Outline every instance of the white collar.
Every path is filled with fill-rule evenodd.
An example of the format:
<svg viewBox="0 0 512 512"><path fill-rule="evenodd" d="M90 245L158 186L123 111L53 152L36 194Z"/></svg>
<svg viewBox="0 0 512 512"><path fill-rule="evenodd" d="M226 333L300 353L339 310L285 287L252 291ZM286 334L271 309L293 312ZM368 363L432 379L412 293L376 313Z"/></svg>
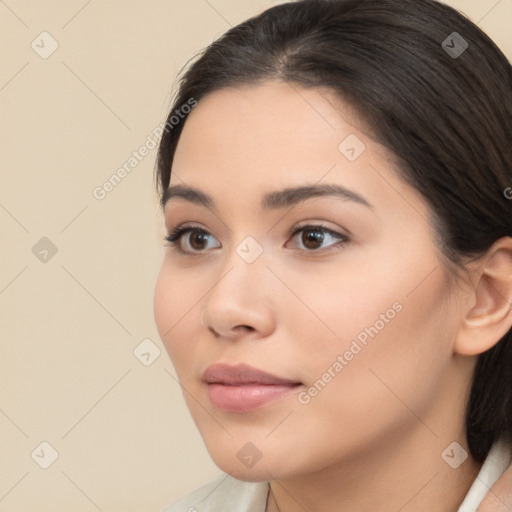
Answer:
<svg viewBox="0 0 512 512"><path fill-rule="evenodd" d="M503 436L493 444L479 472L457 512L476 512L478 507L482 502L489 490L502 474L509 465L512 459L512 443Z"/></svg>

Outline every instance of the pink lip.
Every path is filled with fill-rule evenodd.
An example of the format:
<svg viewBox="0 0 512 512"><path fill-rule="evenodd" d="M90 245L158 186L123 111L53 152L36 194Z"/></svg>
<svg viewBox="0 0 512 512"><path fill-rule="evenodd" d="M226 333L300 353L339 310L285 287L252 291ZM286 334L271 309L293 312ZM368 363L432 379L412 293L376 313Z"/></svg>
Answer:
<svg viewBox="0 0 512 512"><path fill-rule="evenodd" d="M216 364L207 368L203 375L203 380L208 386L208 394L211 401L219 409L229 412L247 412L283 397L302 384L293 380L281 378L244 364L233 366L225 364Z"/></svg>
<svg viewBox="0 0 512 512"><path fill-rule="evenodd" d="M299 384L300 382L289 379L284 379L242 363L235 366L222 363L218 363L208 367L202 377L204 382L211 383L217 383L231 385L257 384L276 385L282 385Z"/></svg>

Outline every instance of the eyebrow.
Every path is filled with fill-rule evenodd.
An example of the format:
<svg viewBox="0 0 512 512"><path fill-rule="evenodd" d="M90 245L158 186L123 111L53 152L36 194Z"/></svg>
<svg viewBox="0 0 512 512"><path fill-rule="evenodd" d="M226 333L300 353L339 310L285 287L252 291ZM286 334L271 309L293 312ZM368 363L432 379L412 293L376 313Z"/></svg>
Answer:
<svg viewBox="0 0 512 512"><path fill-rule="evenodd" d="M345 201L351 201L365 206L371 209L375 209L372 204L359 194L340 185L339 184L320 184L292 187L270 192L264 195L261 202L261 208L264 210L276 210L294 206L310 198L326 196L334 196L342 199ZM194 204L203 205L215 211L216 207L213 198L206 193L198 189L183 185L176 185L166 189L162 196L161 203L162 209L172 199L181 199Z"/></svg>

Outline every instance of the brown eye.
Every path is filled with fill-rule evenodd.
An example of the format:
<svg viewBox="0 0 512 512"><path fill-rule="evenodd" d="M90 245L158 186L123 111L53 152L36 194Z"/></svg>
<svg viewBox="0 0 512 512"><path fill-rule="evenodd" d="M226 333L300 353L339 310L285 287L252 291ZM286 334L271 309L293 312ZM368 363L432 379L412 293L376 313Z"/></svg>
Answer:
<svg viewBox="0 0 512 512"><path fill-rule="evenodd" d="M207 234L203 232L195 231L189 231L192 236L188 238L189 242L191 246L194 250L200 250L204 249L205 243L207 240Z"/></svg>
<svg viewBox="0 0 512 512"><path fill-rule="evenodd" d="M293 227L288 236L294 238L301 233L300 242L305 252L324 252L321 245L327 240L332 239L335 243L327 244L327 248L334 246L340 248L349 242L349 238L326 227L321 225L308 225L294 229ZM172 233L168 234L165 238L172 246L177 248L180 252L187 254L200 254L204 252L208 249L208 240L214 237L208 232L200 227L177 227ZM182 239L186 241L189 247L184 249ZM189 234L192 236L184 236ZM220 245L215 246L220 248Z"/></svg>
<svg viewBox="0 0 512 512"><path fill-rule="evenodd" d="M172 233L168 234L165 238L172 246L177 248L180 252L187 253L203 253L207 247L208 238L212 235L210 233L200 228L194 227L177 227ZM190 249L183 249L181 240L183 239L188 242ZM193 236L184 236L190 234Z"/></svg>
<svg viewBox="0 0 512 512"><path fill-rule="evenodd" d="M344 246L349 241L348 237L340 233L338 233L322 225L305 225L291 230L290 236L294 238L301 233L300 242L306 252L323 252L318 249L322 249L322 244L330 239L339 240L338 244L332 243L325 246L329 248L335 245Z"/></svg>
<svg viewBox="0 0 512 512"><path fill-rule="evenodd" d="M318 249L321 245L324 238L324 234L317 229L307 229L302 231L301 241L306 248L311 249Z"/></svg>

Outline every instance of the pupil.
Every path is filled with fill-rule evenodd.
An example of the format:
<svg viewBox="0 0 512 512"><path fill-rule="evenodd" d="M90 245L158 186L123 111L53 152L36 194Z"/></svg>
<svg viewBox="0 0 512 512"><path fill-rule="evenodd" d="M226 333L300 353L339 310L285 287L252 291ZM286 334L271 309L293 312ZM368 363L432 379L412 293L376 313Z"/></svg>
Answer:
<svg viewBox="0 0 512 512"><path fill-rule="evenodd" d="M320 243L320 246L323 239L323 234L321 233L317 230L306 230L308 231L304 231L303 241L304 245L305 246L309 248L318 248L318 245L314 245ZM313 244L313 247L311 247L310 242L314 243Z"/></svg>
<svg viewBox="0 0 512 512"><path fill-rule="evenodd" d="M203 249L201 241L204 242L205 240L205 234L203 233L195 233L193 237L192 236L191 244L194 249ZM195 241L197 241L199 238L199 244L196 244Z"/></svg>

